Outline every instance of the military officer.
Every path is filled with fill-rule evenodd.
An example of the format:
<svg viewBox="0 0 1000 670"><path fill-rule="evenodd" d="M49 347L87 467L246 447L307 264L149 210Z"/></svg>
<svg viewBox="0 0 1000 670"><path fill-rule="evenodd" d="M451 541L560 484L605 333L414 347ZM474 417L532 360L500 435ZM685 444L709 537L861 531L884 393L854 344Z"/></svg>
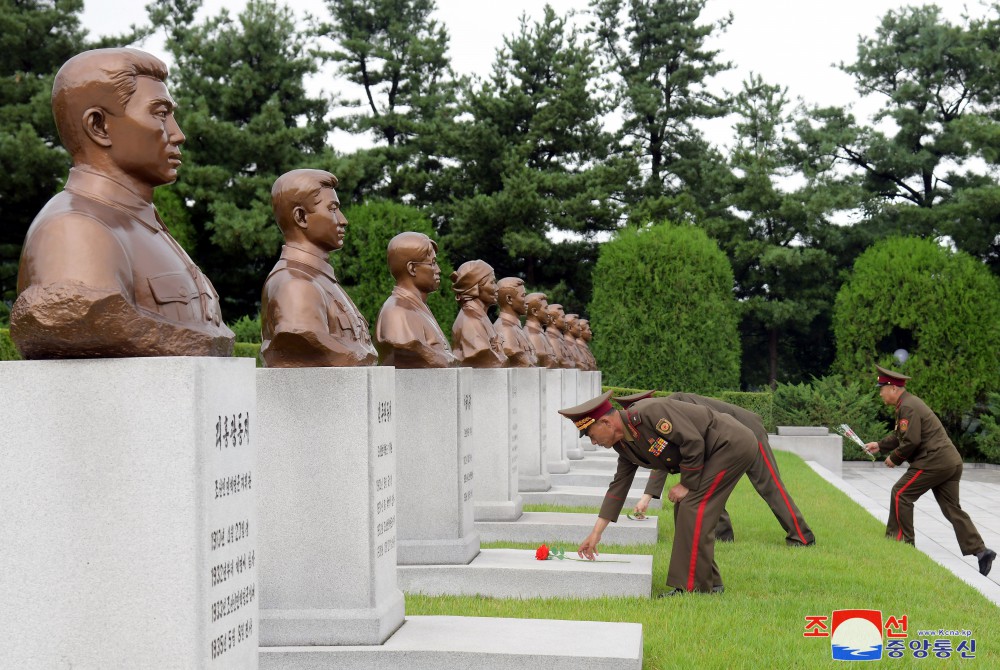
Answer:
<svg viewBox="0 0 1000 670"><path fill-rule="evenodd" d="M815 544L815 537L783 483L772 451L768 442L766 429L760 416L741 407L716 399L689 393L675 392L667 398L709 407L715 411L731 415L754 433L758 443L758 454L746 475L754 488L771 509L786 533L786 543L791 546L806 546ZM727 511L723 510L716 528L716 539L720 541L731 541L735 540L731 520ZM646 493L636 507L636 512L644 513L651 499ZM633 395L615 399L627 409Z"/></svg>
<svg viewBox="0 0 1000 670"><path fill-rule="evenodd" d="M714 557L714 529L725 503L739 479L751 465L756 454L756 441L752 432L728 415L718 413L706 407L666 399L650 398L636 402L627 410L616 412L610 404L611 391L575 407L560 410L560 414L573 421L581 433L605 448L618 448L618 469L610 485L594 528L578 549L580 557L594 559L604 529L611 522L617 520L638 466L680 474L680 482L668 490L668 499L674 503L675 530L667 582L672 589L664 596L688 592L721 592L724 588Z"/></svg>
<svg viewBox="0 0 1000 670"><path fill-rule="evenodd" d="M878 442L869 442L864 446L869 453L888 453L884 464L891 469L908 461L909 467L892 489L886 535L896 540L914 544L913 506L919 497L931 489L942 512L951 523L963 555L976 555L980 573L987 576L997 553L988 548L967 513L960 507L959 492L963 463L961 457L935 413L919 398L906 390L905 385L910 377L877 365L879 393L884 403L895 407L895 426L893 431Z"/></svg>

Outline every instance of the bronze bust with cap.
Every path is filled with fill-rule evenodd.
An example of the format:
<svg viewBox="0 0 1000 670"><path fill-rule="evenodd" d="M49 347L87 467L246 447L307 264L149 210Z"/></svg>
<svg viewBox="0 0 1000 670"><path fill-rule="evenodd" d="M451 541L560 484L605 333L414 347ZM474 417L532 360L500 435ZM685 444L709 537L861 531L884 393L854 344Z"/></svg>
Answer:
<svg viewBox="0 0 1000 670"><path fill-rule="evenodd" d="M74 162L63 191L52 198L32 222L25 239L18 274L18 296L11 314L11 336L25 359L151 356L230 356L235 337L222 321L218 295L210 282L170 234L152 204L154 188L176 181L184 136L174 117L175 104L166 87L166 64L149 54L131 48L90 50L73 57L60 68L53 83L52 110L60 137Z"/></svg>
<svg viewBox="0 0 1000 670"><path fill-rule="evenodd" d="M332 173L313 169L300 169L281 174L272 187L272 208L285 240L280 258L265 281L261 298L262 357L267 367L361 366L376 365L378 355L371 341L367 323L338 281L328 259L328 253L342 248L348 222L340 210L340 202L335 189L339 181Z"/></svg>
<svg viewBox="0 0 1000 670"><path fill-rule="evenodd" d="M455 355L463 367L488 368L504 367L507 362L500 337L487 316L486 308L497 303L497 285L492 267L480 259L464 262L452 275L452 289L461 308L452 327L452 336Z"/></svg>
<svg viewBox="0 0 1000 670"><path fill-rule="evenodd" d="M387 248L387 259L390 271L397 284L381 308L376 322L375 343L380 359L380 364L405 369L454 367L457 361L441 328L427 304L427 296L440 288L440 269L437 263L437 244L425 234L416 232L402 232L391 239Z"/></svg>
<svg viewBox="0 0 1000 670"><path fill-rule="evenodd" d="M494 323L494 327L501 338L504 352L507 357L507 367L534 367L538 364L534 348L522 328L520 318L527 313L526 295L523 280L516 277L502 278L497 284L498 292L499 315Z"/></svg>

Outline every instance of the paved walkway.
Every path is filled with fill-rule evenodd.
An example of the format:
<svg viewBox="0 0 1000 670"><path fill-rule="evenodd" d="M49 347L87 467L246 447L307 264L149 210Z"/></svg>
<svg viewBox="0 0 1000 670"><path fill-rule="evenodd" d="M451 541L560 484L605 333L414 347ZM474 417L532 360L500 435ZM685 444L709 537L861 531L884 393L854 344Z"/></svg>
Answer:
<svg viewBox="0 0 1000 670"><path fill-rule="evenodd" d="M914 514L916 537L916 547L979 591L994 604L1000 606L1000 559L996 560L988 578L979 574L977 561L974 556L962 557L952 526L944 517L937 505L932 493L928 492L917 501ZM887 522L891 489L906 468L888 468L881 462L844 462L842 475L838 476L814 461L806 461L818 474L844 492L883 523ZM961 501L963 509L970 515L987 546L1000 553L1000 484L1000 468L993 466L982 467L977 464L965 464L961 487Z"/></svg>

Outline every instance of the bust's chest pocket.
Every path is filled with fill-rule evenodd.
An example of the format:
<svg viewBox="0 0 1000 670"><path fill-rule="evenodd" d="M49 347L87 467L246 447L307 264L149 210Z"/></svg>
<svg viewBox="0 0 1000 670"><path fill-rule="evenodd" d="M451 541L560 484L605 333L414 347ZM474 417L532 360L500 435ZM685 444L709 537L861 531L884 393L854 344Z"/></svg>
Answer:
<svg viewBox="0 0 1000 670"><path fill-rule="evenodd" d="M199 299L200 290L189 273L181 271L160 274L147 279L156 307L156 311L166 318L177 321L189 321L200 320L201 303Z"/></svg>

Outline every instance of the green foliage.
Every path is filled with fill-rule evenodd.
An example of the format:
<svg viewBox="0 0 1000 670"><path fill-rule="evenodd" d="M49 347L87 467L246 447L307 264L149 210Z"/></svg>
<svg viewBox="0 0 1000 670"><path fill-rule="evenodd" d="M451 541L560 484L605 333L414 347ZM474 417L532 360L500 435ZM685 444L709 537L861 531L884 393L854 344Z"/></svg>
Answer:
<svg viewBox="0 0 1000 670"><path fill-rule="evenodd" d="M624 229L603 246L594 274L594 297L589 310L594 337L592 347L609 384L644 388L681 389L699 394L738 387L740 351L738 342L736 305L732 295L733 276L724 255L702 230L693 227L660 224L642 230Z"/></svg>
<svg viewBox="0 0 1000 670"><path fill-rule="evenodd" d="M626 149L642 157L645 180L641 187L641 197L671 199L686 191L702 207L717 196L718 165L708 144L702 139L698 124L699 120L715 118L728 113L722 100L708 90L708 82L715 75L732 67L730 63L717 60L719 51L706 48L706 44L733 21L731 15L712 23L702 24L698 22L707 0L591 0L597 48L609 70L616 76L616 94L621 102L622 122L620 134ZM659 220L665 214L694 209L682 200L663 201L653 213Z"/></svg>
<svg viewBox="0 0 1000 670"><path fill-rule="evenodd" d="M7 361L20 360L21 358L19 353L9 334L9 329L4 328L0 328L0 361Z"/></svg>
<svg viewBox="0 0 1000 670"><path fill-rule="evenodd" d="M773 396L775 426L826 426L832 431L844 423L848 424L863 441L876 441L884 437L888 429L886 421L878 415L883 404L877 394L873 376L871 374L848 380L838 375L815 378L810 383L788 384L778 384ZM843 438L843 460L870 460L858 445L848 438Z"/></svg>
<svg viewBox="0 0 1000 670"><path fill-rule="evenodd" d="M980 426L975 438L975 445L979 452L989 463L1000 463L1000 424L998 420L1000 416L1000 393L990 393L987 398L986 409L978 418Z"/></svg>
<svg viewBox="0 0 1000 670"><path fill-rule="evenodd" d="M389 296L395 284L387 266L386 251L389 241L398 233L410 231L423 233L436 240L430 221L418 209L386 201L376 201L345 208L344 213L349 222L343 249L331 254L330 259L340 282L373 329L381 306ZM439 246L437 259L441 272L441 286L439 291L429 296L428 305L445 333L449 335L457 312L457 304L451 291L450 275L453 270L446 250Z"/></svg>
<svg viewBox="0 0 1000 670"><path fill-rule="evenodd" d="M838 370L847 376L872 380L875 363L898 369L914 378L907 386L937 412L949 430L955 430L962 416L989 392L1000 390L1000 281L981 264L963 252L951 252L929 240L910 238L892 238L875 244L857 259L853 273L837 295L834 318ZM891 356L898 347L909 350L909 359L901 367Z"/></svg>
<svg viewBox="0 0 1000 670"><path fill-rule="evenodd" d="M263 367L263 361L260 355L260 344L258 343L243 342L237 341L234 346L233 356L238 357L253 358L256 362L256 367L261 368Z"/></svg>
<svg viewBox="0 0 1000 670"><path fill-rule="evenodd" d="M306 95L305 78L319 70L313 50L316 32L301 26L291 10L273 0L251 0L234 20L226 10L198 22L195 18L203 3L199 0L166 0L148 5L151 22L167 34L167 47L176 62L168 84L179 104L178 120L186 136L185 163L172 190L179 198L172 204L185 206L194 237L187 241L196 252L195 260L215 284L227 313L245 314L257 311L262 282L278 253L282 239L271 212L270 189L275 179L288 170L303 167L329 168L333 156L326 145L328 100ZM173 229L174 221L165 219Z"/></svg>
<svg viewBox="0 0 1000 670"><path fill-rule="evenodd" d="M261 342L261 325L260 314L253 317L246 315L227 325L235 334L237 343L253 343L259 345Z"/></svg>

